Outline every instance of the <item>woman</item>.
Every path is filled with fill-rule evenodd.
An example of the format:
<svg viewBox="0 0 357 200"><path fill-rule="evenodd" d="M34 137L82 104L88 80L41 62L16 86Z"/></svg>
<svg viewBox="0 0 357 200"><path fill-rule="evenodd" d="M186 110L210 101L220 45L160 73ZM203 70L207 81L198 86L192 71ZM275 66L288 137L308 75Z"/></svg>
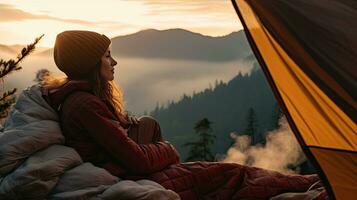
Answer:
<svg viewBox="0 0 357 200"><path fill-rule="evenodd" d="M170 144L162 141L159 125L153 119L146 117L140 118L140 127L138 120L124 112L122 94L113 81L114 77L114 67L118 63L111 57L110 46L110 39L97 33L85 31L65 31L57 36L54 49L54 59L56 64L68 77L62 80L45 80L43 84L46 90L50 91L47 100L60 112L61 124L67 145L77 150L83 160L104 168L116 176L122 176L128 172L135 174L146 174L163 169L169 165L179 161L178 154ZM146 144L145 146L139 146L136 142Z"/></svg>
<svg viewBox="0 0 357 200"><path fill-rule="evenodd" d="M63 79L52 79L48 78L43 81L43 95L50 105L60 113L61 125L67 144L77 150L83 160L104 168L114 175L129 179L148 178L178 193L182 199L235 199L243 198L252 199L264 199L286 191L304 191L318 178L314 176L289 176L261 169L248 167L230 163L209 163L205 162L179 163L179 155L173 146L162 139L159 124L153 119L149 117L144 117L137 119L128 115L124 110L122 94L113 81L115 67L117 63L110 54L110 39L104 35L88 31L66 31L57 35L54 50L54 59L57 67L68 76Z"/></svg>

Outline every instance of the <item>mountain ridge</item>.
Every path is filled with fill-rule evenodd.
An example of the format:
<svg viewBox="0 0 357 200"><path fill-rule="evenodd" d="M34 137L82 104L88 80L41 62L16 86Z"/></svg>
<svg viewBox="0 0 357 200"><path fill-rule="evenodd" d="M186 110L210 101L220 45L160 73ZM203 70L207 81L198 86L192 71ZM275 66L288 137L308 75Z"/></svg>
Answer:
<svg viewBox="0 0 357 200"><path fill-rule="evenodd" d="M245 38L244 32L242 31L233 32L227 35L215 37L189 31L184 29L177 28L175 29L160 30L154 29L147 29L139 31L135 33L113 37L112 40L112 49L113 55L120 58L123 57L159 58L171 59L188 60L219 61L227 61L239 59L248 56L251 52L249 45ZM53 48L51 48L40 52L33 53L34 55L41 56L52 56L53 52Z"/></svg>
<svg viewBox="0 0 357 200"><path fill-rule="evenodd" d="M217 37L207 36L182 29L171 29L165 30L147 29L133 34L115 37L112 39L113 43L113 51L119 56L154 58L182 59L193 60L220 61L226 61L238 59L245 57L251 53L248 42L246 40L243 31L233 32L227 35Z"/></svg>

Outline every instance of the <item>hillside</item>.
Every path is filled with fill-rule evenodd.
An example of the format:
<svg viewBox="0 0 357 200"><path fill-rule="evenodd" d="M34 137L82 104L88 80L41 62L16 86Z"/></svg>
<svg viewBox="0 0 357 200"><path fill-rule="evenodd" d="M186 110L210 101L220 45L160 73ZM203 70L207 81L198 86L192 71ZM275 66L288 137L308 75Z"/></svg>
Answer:
<svg viewBox="0 0 357 200"><path fill-rule="evenodd" d="M217 137L216 141L214 145L213 152L220 154L225 153L231 144L230 133L235 132L241 133L247 127L247 116L249 108L253 108L257 114L258 128L258 133L256 137L257 142L264 140L265 136L262 133L271 128L273 117L274 107L276 106L276 102L261 70L257 66L250 75L245 75L239 74L227 83L217 81L214 88L209 88L189 96L184 94L179 102L172 102L165 106L158 106L150 114L156 118L160 122L163 132L164 137L171 142L177 147L184 158L186 157L187 151L182 145L188 141L195 140L196 137L193 130L194 124L199 120L206 117L213 122L213 132Z"/></svg>

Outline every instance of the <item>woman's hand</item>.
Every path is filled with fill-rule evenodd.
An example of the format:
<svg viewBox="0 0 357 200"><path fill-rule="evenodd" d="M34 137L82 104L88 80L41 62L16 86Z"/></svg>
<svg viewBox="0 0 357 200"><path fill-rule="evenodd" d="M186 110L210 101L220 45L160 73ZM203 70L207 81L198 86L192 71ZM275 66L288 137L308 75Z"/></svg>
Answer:
<svg viewBox="0 0 357 200"><path fill-rule="evenodd" d="M124 129L128 129L131 125L135 125L139 124L139 120L136 116L132 115L130 115L127 113L124 115L120 115L119 118L118 118L121 125Z"/></svg>
<svg viewBox="0 0 357 200"><path fill-rule="evenodd" d="M136 116L132 115L129 116L129 114L127 118L129 124L135 125L139 124L139 120Z"/></svg>

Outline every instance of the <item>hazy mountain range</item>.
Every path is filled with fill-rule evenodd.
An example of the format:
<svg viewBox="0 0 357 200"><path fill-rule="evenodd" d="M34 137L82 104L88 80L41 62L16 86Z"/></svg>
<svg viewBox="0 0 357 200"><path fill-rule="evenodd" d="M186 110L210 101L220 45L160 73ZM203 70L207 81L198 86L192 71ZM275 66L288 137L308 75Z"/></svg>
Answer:
<svg viewBox="0 0 357 200"><path fill-rule="evenodd" d="M113 43L113 51L122 56L132 56L156 58L185 59L194 60L223 61L239 59L249 55L250 51L246 51L249 49L249 45L246 40L243 31L238 32L234 32L228 35L220 37L214 37L206 36L181 29L173 29L161 31L149 29L131 35L116 37L112 39Z"/></svg>
<svg viewBox="0 0 357 200"><path fill-rule="evenodd" d="M246 57L250 54L249 45L246 40L243 31L235 32L225 36L217 37L205 36L201 34L192 32L182 29L157 30L153 29L148 29L131 34L112 38L112 51L114 55L121 57L159 58L194 60L219 61L235 60ZM36 54L42 56L52 56L53 50L52 48L49 49L37 51ZM16 52L15 46L2 46L0 48L1 51Z"/></svg>
<svg viewBox="0 0 357 200"><path fill-rule="evenodd" d="M216 80L228 81L240 72L247 73L251 70L252 66L251 59L247 59L252 53L246 40L243 31L234 32L225 36L219 37L214 37L206 36L181 29L158 30L148 29L131 34L112 38L112 53L118 62L115 73L115 79L119 84L123 88L128 110L138 114L152 110L155 106L157 102L161 103L171 100L178 100L183 93L190 94L194 91L204 90L206 88ZM48 69L56 74L61 74L54 63L53 58L53 48L37 48L34 53L24 60L22 64L23 69L6 78L6 86L10 88L15 87L22 89L32 84L37 70L44 68ZM0 45L0 58L14 58L20 51L23 45L11 45L13 46Z"/></svg>
<svg viewBox="0 0 357 200"><path fill-rule="evenodd" d="M17 55L17 54L21 52L21 49L25 47L27 45L6 45L0 44L0 55L3 56L12 56L12 57ZM45 47L37 47L35 51L34 53L33 51L33 55L39 55L44 52L49 51L49 48Z"/></svg>

